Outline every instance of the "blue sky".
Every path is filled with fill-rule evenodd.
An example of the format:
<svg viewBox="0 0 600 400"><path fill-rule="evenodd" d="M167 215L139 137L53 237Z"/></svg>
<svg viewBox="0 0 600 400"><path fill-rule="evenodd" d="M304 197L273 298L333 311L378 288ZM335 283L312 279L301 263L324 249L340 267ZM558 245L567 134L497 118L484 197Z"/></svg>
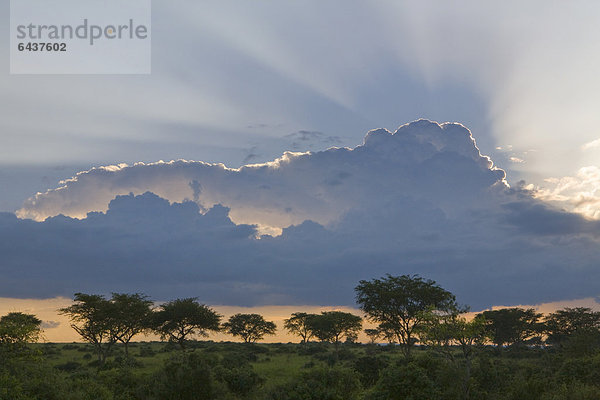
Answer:
<svg viewBox="0 0 600 400"><path fill-rule="evenodd" d="M597 28L600 4L590 1L574 5L563 2L419 2L375 1L230 2L154 1L151 76L24 76L0 74L0 201L5 236L15 248L28 249L27 238L34 236L43 244L47 234L61 242L28 260L4 249L4 266L13 278L0 295L18 297L68 295L88 274L82 269L81 280L61 285L62 276L56 271L57 285L44 284L50 277L40 273L39 285L21 291L20 273L30 261L43 271L45 263L68 259L65 271L70 273L83 258L92 257L95 235L70 255L66 239L81 229L104 230L115 236L122 228L107 216L85 221L55 219L41 224L11 218L11 213L40 221L61 214L84 219L88 212L105 212L116 195L153 193L172 202L196 201L200 213L220 204L231 209L220 220L249 235L222 251L266 261L273 268L234 285L253 287L251 304L290 303L318 298L311 290L288 297L285 282L294 276L278 272L274 258L263 254L267 241L257 243L252 235L288 233L273 240L281 261L289 248L321 255L310 268L326 271L330 261L338 274L349 249L334 240L354 240L365 244L359 260L381 254L383 264L360 274L356 265L345 283L320 302L351 303L352 281L392 272L421 273L450 285L473 304L553 301L598 295L582 281L595 273L597 239L595 218L599 218L600 98L600 32ZM397 127L420 118L461 123L471 131L478 148L469 141L427 153L445 136L439 132L414 141L412 151L429 157L409 163L394 159L404 152L363 154L365 133L381 127L393 132ZM406 238L421 224L432 251L453 251L457 272L449 275L432 259L398 261L407 257L410 249L395 250L385 234ZM503 282L523 282L511 291L469 291L469 276L481 285L486 275L473 273L479 262L492 259L512 264ZM223 164L230 168L276 160L286 151L313 151L313 157L285 156L272 176L263 176L260 169L233 170L191 162L161 163L179 159ZM306 245L297 232L325 229L324 240L332 240L327 251ZM441 215L429 222L400 224L412 213L381 214L379 209L396 210L402 207L415 210L413 216ZM180 287L137 282L136 287L167 297ZM0 25L0 53L8 66L8 24ZM538 280L536 273L557 274L545 286L528 292L524 288ZM188 258L195 254L184 242L177 268L194 269ZM369 229L370 242L354 233L367 220L383 222ZM475 232L489 241L473 241L473 253L455 238L472 238ZM501 193L487 193L498 188L495 165L507 172ZM174 225L164 207L165 221L141 220L147 231L157 224ZM331 146L356 148L358 153L322 152ZM242 302L234 293L228 298L212 298L225 305ZM557 260L578 267L579 275L564 269ZM23 229L21 248L10 233ZM8 0L0 3L1 14L8 17ZM161 280L160 265L153 266L157 281ZM547 264L535 267L535 256ZM112 290L91 285L86 290ZM130 204L129 212L134 216L138 207ZM517 230L522 241L510 240ZM131 255L141 265L146 259ZM215 264L227 261L215 255ZM266 186L276 194L264 195ZM399 222L391 227L382 221Z"/></svg>

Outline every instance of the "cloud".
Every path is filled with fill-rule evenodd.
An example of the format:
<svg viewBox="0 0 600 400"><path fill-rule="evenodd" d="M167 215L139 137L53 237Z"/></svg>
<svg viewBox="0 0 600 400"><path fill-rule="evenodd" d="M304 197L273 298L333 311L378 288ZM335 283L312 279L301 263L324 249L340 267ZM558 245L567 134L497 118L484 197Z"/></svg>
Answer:
<svg viewBox="0 0 600 400"><path fill-rule="evenodd" d="M545 184L537 186L532 184L530 189L534 190L535 197L558 206L584 215L589 218L600 219L600 169L596 166L588 166L579 169L575 176L568 176L557 178L549 178L545 179Z"/></svg>
<svg viewBox="0 0 600 400"><path fill-rule="evenodd" d="M61 187L29 199L19 213L21 217L33 217L44 222L22 219L8 213L0 214L0 292L11 297L37 297L70 296L74 292L146 292L156 300L198 295L206 303L243 306L276 304L353 305L353 288L360 279L369 279L387 274L418 274L435 280L456 294L461 301L479 309L496 304L529 304L597 296L599 223L557 208L537 198L524 184L510 188L505 181L505 172L495 167L489 158L481 155L470 132L461 125L420 120L400 127L394 134L382 129L370 131L361 146L310 153L287 153L272 162L233 169L217 164L183 161L103 167L80 173Z"/></svg>
<svg viewBox="0 0 600 400"><path fill-rule="evenodd" d="M280 229L309 219L325 225L333 223L346 212L354 208L372 204L374 199L382 201L406 191L426 197L435 193L455 180L451 175L459 176L461 188L451 186L437 201L447 209L455 208L456 203L452 198L461 195L457 190L487 191L491 186L504 185L505 172L495 168L489 158L481 155L468 129L459 124L448 123L440 125L425 119L401 127L393 134L384 129L374 130L368 133L363 144L354 148L332 148L326 151L311 153L288 152L274 161L231 169L223 165L181 160L148 164L120 165L95 168L81 173L63 183L61 187L38 194L27 200L17 214L20 218L30 218L38 221L60 214L83 219L89 211L105 211L110 201L116 196L130 193L139 194L149 191L172 202L195 199L202 208L210 208L217 203L231 209L231 219L237 223L255 224ZM192 182L198 182L202 188L201 193L193 189ZM461 207L468 207L467 201L474 202L474 197L462 201Z"/></svg>
<svg viewBox="0 0 600 400"><path fill-rule="evenodd" d="M53 329L58 328L61 324L61 322L55 321L43 321L41 325L41 328L44 329Z"/></svg>
<svg viewBox="0 0 600 400"><path fill-rule="evenodd" d="M588 150L594 148L600 147L600 139L596 139L594 140L584 144L582 147L582 150Z"/></svg>

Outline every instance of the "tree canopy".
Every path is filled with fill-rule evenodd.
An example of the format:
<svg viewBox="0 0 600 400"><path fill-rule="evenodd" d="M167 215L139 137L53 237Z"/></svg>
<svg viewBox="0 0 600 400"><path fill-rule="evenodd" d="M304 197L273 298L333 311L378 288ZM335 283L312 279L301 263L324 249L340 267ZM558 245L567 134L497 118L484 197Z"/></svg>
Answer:
<svg viewBox="0 0 600 400"><path fill-rule="evenodd" d="M165 303L160 306L158 311L154 312L152 316L153 324L153 330L159 334L162 339L167 339L180 345L181 349L185 348L186 341L192 336L196 335L203 336L208 336L208 331L216 332L220 330L220 324L221 316L206 305L198 303L197 298L186 298L182 299L178 299Z"/></svg>
<svg viewBox="0 0 600 400"><path fill-rule="evenodd" d="M258 340L262 340L265 335L274 335L276 332L276 327L275 323L265 320L260 314L242 314L238 313L229 318L228 322L224 323L223 326L226 332L234 336L238 336L243 339L245 343L253 343Z"/></svg>
<svg viewBox="0 0 600 400"><path fill-rule="evenodd" d="M543 331L547 335L546 342L561 349L568 348L572 352L590 353L596 348L600 347L600 312L593 311L589 308L581 307L575 308L567 308L553 312L544 318L544 326Z"/></svg>
<svg viewBox="0 0 600 400"><path fill-rule="evenodd" d="M128 345L133 337L149 329L149 321L151 310L153 303L147 296L138 293L132 294L113 293L111 300L113 312L112 317L114 324L113 330L116 339L124 344L127 357L128 355Z"/></svg>
<svg viewBox="0 0 600 400"><path fill-rule="evenodd" d="M310 319L310 328L314 335L322 341L333 343L337 346L343 338L349 339L354 342L362 327L362 318L350 313L338 311L327 311L315 316Z"/></svg>
<svg viewBox="0 0 600 400"><path fill-rule="evenodd" d="M489 339L498 347L505 345L519 345L529 340L541 335L540 326L538 322L541 316L541 314L535 312L533 308L526 309L520 308L504 308L502 309L484 311L476 316L477 319L483 319L486 327L486 332Z"/></svg>
<svg viewBox="0 0 600 400"><path fill-rule="evenodd" d="M20 312L12 312L5 315L0 318L0 345L4 345L14 347L21 347L28 343L37 342L39 339L42 331L41 326L41 321L35 315L27 314Z"/></svg>
<svg viewBox="0 0 600 400"><path fill-rule="evenodd" d="M388 334L392 332L402 346L405 355L409 356L413 345L416 341L416 331L427 318L429 313L437 311L447 311L456 306L455 296L432 281L416 275L411 275L394 276L389 275L385 277L369 281L361 280L355 289L357 302L370 320L379 324L383 331Z"/></svg>
<svg viewBox="0 0 600 400"><path fill-rule="evenodd" d="M291 333L301 337L301 343L307 343L314 334L311 328L311 319L315 317L315 314L310 314L303 312L297 312L292 314L290 318L284 320L284 328Z"/></svg>
<svg viewBox="0 0 600 400"><path fill-rule="evenodd" d="M113 344L117 341L115 333L116 329L114 314L114 309L110 301L107 300L101 295L77 293L74 296L74 304L59 310L60 313L69 317L71 321L71 327L81 336L83 340L92 344L96 349L100 363L103 363L108 355Z"/></svg>

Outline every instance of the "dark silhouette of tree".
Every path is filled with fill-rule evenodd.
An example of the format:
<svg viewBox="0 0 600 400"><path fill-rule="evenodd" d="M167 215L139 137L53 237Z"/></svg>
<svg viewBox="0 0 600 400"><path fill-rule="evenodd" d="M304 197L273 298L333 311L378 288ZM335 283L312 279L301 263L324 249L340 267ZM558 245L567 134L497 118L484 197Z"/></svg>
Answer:
<svg viewBox="0 0 600 400"><path fill-rule="evenodd" d="M252 343L262 339L266 335L274 335L276 332L276 325L272 322L266 321L260 314L241 314L237 313L229 318L228 322L224 323L223 327L226 332L234 336L238 336L243 339L245 343Z"/></svg>
<svg viewBox="0 0 600 400"><path fill-rule="evenodd" d="M311 329L310 320L315 317L315 314L310 314L302 312L298 312L292 314L290 318L284 320L284 328L293 334L301 337L301 343L307 343L314 334Z"/></svg>
<svg viewBox="0 0 600 400"><path fill-rule="evenodd" d="M436 311L448 311L455 307L456 303L454 295L442 288L433 281L424 279L416 275L412 276L407 275L397 276L388 275L384 278L367 281L362 280L355 289L357 301L361 308L365 313L370 321L378 323L383 331L394 334L397 340L401 345L404 353L409 358L413 345L417 342L416 332L422 323L426 321L430 313Z"/></svg>
<svg viewBox="0 0 600 400"><path fill-rule="evenodd" d="M545 343L562 348L568 345L571 347L579 347L584 353L588 353L600 345L600 312L593 311L589 308L581 307L575 308L566 308L547 315L544 319L544 332L547 336Z"/></svg>
<svg viewBox="0 0 600 400"><path fill-rule="evenodd" d="M79 293L74 294L74 305L60 309L59 313L68 316L72 322L71 327L81 336L83 340L93 345L97 352L100 364L104 363L110 351L113 344L117 341L114 314L114 307L112 303L100 295L94 295Z"/></svg>
<svg viewBox="0 0 600 400"><path fill-rule="evenodd" d="M115 327L113 328L116 339L124 344L126 356L129 357L128 346L133 337L149 329L149 319L153 302L148 299L147 296L138 293L134 294L125 294L113 293L111 301L114 310L112 317L114 320Z"/></svg>
<svg viewBox="0 0 600 400"><path fill-rule="evenodd" d="M35 315L27 314L20 312L12 312L5 315L0 318L0 346L10 350L23 348L28 343L37 342L42 334L41 321Z"/></svg>
<svg viewBox="0 0 600 400"><path fill-rule="evenodd" d="M204 337L208 336L208 331L212 331L216 332L220 330L220 322L221 316L206 305L198 303L196 298L185 298L171 301L161 305L158 310L152 314L152 326L154 331L160 335L163 340L167 339L171 342L177 342L184 351L186 342L190 336L198 335Z"/></svg>
<svg viewBox="0 0 600 400"><path fill-rule="evenodd" d="M348 339L354 340L362 328L362 318L350 313L338 311L328 311L315 316L309 320L310 328L314 335L322 341L333 343L335 347L336 354L337 356L339 344L344 337Z"/></svg>
<svg viewBox="0 0 600 400"><path fill-rule="evenodd" d="M370 328L364 330L365 334L369 337L370 343L373 344L378 340L381 338L381 332L377 329Z"/></svg>
<svg viewBox="0 0 600 400"><path fill-rule="evenodd" d="M504 308L504 309L485 311L477 315L475 319L483 319L486 327L486 334L490 341L499 348L505 345L518 346L523 344L527 341L540 336L541 332L541 326L538 322L542 314L536 313L533 308L528 309L516 308Z"/></svg>

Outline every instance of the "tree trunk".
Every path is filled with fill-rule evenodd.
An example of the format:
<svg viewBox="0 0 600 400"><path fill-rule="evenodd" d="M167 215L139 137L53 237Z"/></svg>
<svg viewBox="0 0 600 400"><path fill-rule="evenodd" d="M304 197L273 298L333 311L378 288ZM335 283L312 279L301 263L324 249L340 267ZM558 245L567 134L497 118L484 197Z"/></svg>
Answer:
<svg viewBox="0 0 600 400"><path fill-rule="evenodd" d="M463 383L463 398L464 400L468 400L470 396L470 387L471 365L471 360L468 356L466 359L465 370L465 375Z"/></svg>
<svg viewBox="0 0 600 400"><path fill-rule="evenodd" d="M410 358L411 357L412 343L411 344L412 340L410 333L407 333L406 340L406 342L404 346L404 354L406 358Z"/></svg>

